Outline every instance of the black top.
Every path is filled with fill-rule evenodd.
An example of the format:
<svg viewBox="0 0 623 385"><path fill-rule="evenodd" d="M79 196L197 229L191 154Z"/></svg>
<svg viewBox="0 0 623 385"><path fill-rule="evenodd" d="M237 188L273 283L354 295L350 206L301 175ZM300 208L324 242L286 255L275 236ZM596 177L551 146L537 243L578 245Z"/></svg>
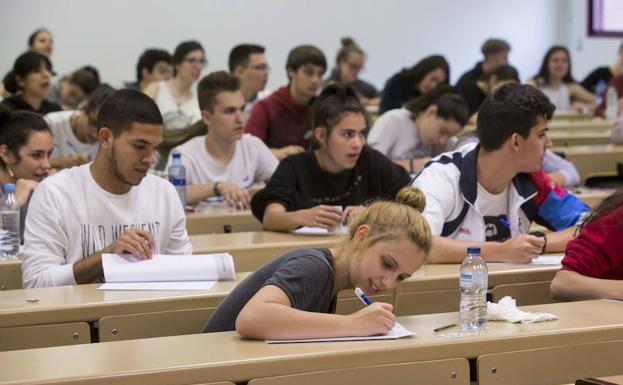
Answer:
<svg viewBox="0 0 623 385"><path fill-rule="evenodd" d="M604 92L608 84L613 77L613 74L610 68L606 66L604 67L599 67L592 71L581 83L583 87L592 93L596 93L596 88L600 81L603 81L606 87L600 91Z"/></svg>
<svg viewBox="0 0 623 385"><path fill-rule="evenodd" d="M233 290L218 307L204 327L203 332L218 332L235 330L235 322L240 312L251 298L262 288L267 285L273 285L279 287L288 297L293 308L305 311L325 313L335 313L337 298L333 291L335 273L333 263L333 257L329 249L298 249L287 253L269 262L248 277Z"/></svg>
<svg viewBox="0 0 623 385"><path fill-rule="evenodd" d="M379 115L389 110L401 108L407 100L421 96L420 92L412 82L401 72L397 73L387 80L381 96L381 100L379 108Z"/></svg>
<svg viewBox="0 0 623 385"><path fill-rule="evenodd" d="M37 110L19 96L12 96L2 100L2 103L8 107L12 110L26 110L32 112L38 113L43 115L47 114L51 112L61 111L61 107L57 104L43 99L39 109Z"/></svg>
<svg viewBox="0 0 623 385"><path fill-rule="evenodd" d="M363 204L368 201L380 198L387 199L393 199L399 190L410 183L410 178L405 169L395 164L379 152L366 146L362 151L354 169L345 170L337 174L331 174L321 169L313 152L306 152L290 156L281 161L266 187L253 196L251 206L254 216L262 221L266 207L269 203L276 202L283 204L287 211L292 211L309 208L322 204L331 205L354 206Z"/></svg>
<svg viewBox="0 0 623 385"><path fill-rule="evenodd" d="M366 98L371 99L378 97L379 93L377 89L371 84L365 81L360 79L350 82L345 82L340 79L339 75L339 71L336 69L331 72L329 77L325 83L325 86L333 82L339 82L350 85L362 96Z"/></svg>
<svg viewBox="0 0 623 385"><path fill-rule="evenodd" d="M478 62L475 67L463 74L455 86L459 92L467 101L470 115L478 111L479 107L485 99L486 95L478 85L478 81L483 80L484 76L482 68L482 62Z"/></svg>

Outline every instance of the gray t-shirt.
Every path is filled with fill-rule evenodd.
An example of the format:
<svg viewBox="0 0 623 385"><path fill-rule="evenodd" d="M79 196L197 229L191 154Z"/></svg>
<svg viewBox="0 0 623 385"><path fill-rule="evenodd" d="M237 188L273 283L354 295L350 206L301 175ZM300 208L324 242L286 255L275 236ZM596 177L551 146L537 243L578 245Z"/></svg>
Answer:
<svg viewBox="0 0 623 385"><path fill-rule="evenodd" d="M289 298L293 308L305 311L327 313L335 313L337 297L333 294L334 276L333 258L331 252L327 249L299 249L287 253L273 260L262 267L243 281L229 294L212 315L204 327L203 332L218 332L235 330L235 323L239 313L251 298L265 285L274 285L282 289Z"/></svg>

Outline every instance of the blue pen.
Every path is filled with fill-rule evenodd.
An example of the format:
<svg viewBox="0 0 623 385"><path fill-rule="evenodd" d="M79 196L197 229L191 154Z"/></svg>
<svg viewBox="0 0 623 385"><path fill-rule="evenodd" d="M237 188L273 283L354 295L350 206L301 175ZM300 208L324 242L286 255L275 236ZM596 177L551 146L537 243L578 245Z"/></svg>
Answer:
<svg viewBox="0 0 623 385"><path fill-rule="evenodd" d="M359 287L356 287L354 290L358 298L366 305L371 305L372 303L370 300Z"/></svg>
<svg viewBox="0 0 623 385"><path fill-rule="evenodd" d="M513 225L508 221L502 218L499 219L500 223L501 223L509 229L514 229Z"/></svg>

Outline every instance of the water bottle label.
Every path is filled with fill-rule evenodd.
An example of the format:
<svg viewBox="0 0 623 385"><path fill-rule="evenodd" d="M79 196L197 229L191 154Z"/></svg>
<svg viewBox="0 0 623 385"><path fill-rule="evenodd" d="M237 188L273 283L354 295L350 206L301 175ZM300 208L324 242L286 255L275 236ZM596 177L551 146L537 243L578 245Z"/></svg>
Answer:
<svg viewBox="0 0 623 385"><path fill-rule="evenodd" d="M176 186L182 186L186 185L186 182L184 177L178 177L170 176L169 179L172 184Z"/></svg>

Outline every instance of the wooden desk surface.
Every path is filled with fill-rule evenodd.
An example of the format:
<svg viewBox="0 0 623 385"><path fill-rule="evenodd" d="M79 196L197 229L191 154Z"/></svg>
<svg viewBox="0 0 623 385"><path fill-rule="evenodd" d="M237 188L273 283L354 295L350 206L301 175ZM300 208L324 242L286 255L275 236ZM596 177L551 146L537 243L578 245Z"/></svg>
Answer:
<svg viewBox="0 0 623 385"><path fill-rule="evenodd" d="M0 292L0 327L25 326L43 324L84 321L95 321L105 316L131 314L172 310L213 307L218 305L227 294L250 273L237 273L237 279L233 281L218 281L213 288L207 291L97 291L96 288L101 284L97 284L14 290Z"/></svg>
<svg viewBox="0 0 623 385"><path fill-rule="evenodd" d="M619 340L623 331L623 302L603 300L528 306L523 310L551 312L559 316L560 320L531 324L514 324L491 321L481 335L451 338L435 335L432 330L437 327L457 320L458 313L445 313L398 318L406 328L417 333L417 337L397 340L269 345L261 341L243 340L234 332L180 336L5 352L0 353L3 369L0 373L0 383L23 384L76 383L121 384L181 384L217 381L245 381L255 378L342 368L453 358L475 358L485 354L594 342Z"/></svg>
<svg viewBox="0 0 623 385"><path fill-rule="evenodd" d="M549 132L548 135L554 146L590 145L598 144L597 145L609 144L611 141L611 130L609 129L592 132L590 131L569 131L557 130Z"/></svg>
<svg viewBox="0 0 623 385"><path fill-rule="evenodd" d="M613 120L606 120L599 118L595 118L593 119L575 119L569 120L561 119L552 120L548 122L548 127L550 132L557 131L595 131L611 129L614 125ZM476 131L476 127L475 123L470 125L466 125L463 130L459 133L459 136L470 134Z"/></svg>
<svg viewBox="0 0 623 385"><path fill-rule="evenodd" d="M555 147L551 149L556 152L563 153L566 159L573 163L576 167L581 177L581 183L584 184L589 177L596 176L615 176L618 174L617 169L617 163L623 162L623 145L605 144L607 145L582 145L563 147Z"/></svg>
<svg viewBox="0 0 623 385"><path fill-rule="evenodd" d="M224 204L204 204L197 207L195 212L187 213L186 218L186 226L189 235L219 233L223 233L247 231L262 231L262 224L252 214L250 210L239 210Z"/></svg>
<svg viewBox="0 0 623 385"><path fill-rule="evenodd" d="M22 288L21 269L21 260L17 260L5 261L0 261L0 291L4 290L17 289Z"/></svg>

